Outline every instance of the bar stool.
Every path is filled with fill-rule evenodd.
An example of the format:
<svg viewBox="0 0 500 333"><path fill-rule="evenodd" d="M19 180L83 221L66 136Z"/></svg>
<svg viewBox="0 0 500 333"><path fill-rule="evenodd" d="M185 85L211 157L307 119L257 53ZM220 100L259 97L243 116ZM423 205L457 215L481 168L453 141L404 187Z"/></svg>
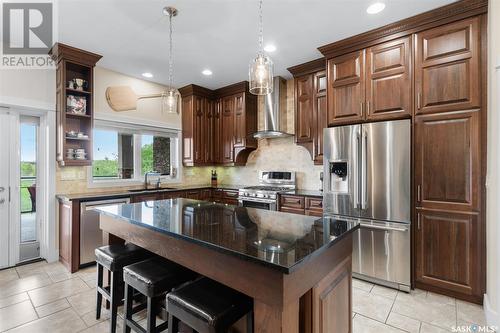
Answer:
<svg viewBox="0 0 500 333"><path fill-rule="evenodd" d="M167 306L169 317L169 333L178 333L179 326L180 321L189 326L197 332L202 333L220 333L225 332L242 317L247 314L247 332L253 332L253 316L252 312L253 304L252 299L247 296L207 278L202 278L179 288L167 294Z"/></svg>
<svg viewBox="0 0 500 333"><path fill-rule="evenodd" d="M97 267L97 291L96 320L100 319L101 314L102 298L104 297L110 305L111 318L110 319L111 328L110 329L111 333L116 333L116 322L118 305L123 301L124 294L123 283L123 267L146 259L152 256L150 252L130 243L126 244L115 244L98 248L95 251ZM108 286L103 286L103 270L105 267L108 270L109 282Z"/></svg>
<svg viewBox="0 0 500 333"><path fill-rule="evenodd" d="M136 332L147 333L160 332L168 328L168 324L165 306L165 294L175 288L196 278L197 274L181 266L160 257L153 258L124 267L125 301L124 332L127 333L132 329ZM147 298L146 306L147 308L147 329L145 330L131 317L136 313L144 308L144 304L139 305L134 308L132 306L132 297L134 290ZM156 327L156 314L162 314L160 315L166 321Z"/></svg>

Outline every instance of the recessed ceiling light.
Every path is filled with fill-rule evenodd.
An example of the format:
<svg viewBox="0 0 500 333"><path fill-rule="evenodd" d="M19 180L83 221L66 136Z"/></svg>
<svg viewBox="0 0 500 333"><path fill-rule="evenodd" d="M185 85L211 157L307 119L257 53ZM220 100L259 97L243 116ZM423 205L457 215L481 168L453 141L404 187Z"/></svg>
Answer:
<svg viewBox="0 0 500 333"><path fill-rule="evenodd" d="M142 76L148 78L152 78L153 76L153 74L149 72L146 72L142 73Z"/></svg>
<svg viewBox="0 0 500 333"><path fill-rule="evenodd" d="M272 52L276 51L276 46L272 44L269 44L265 46L264 49L267 52Z"/></svg>
<svg viewBox="0 0 500 333"><path fill-rule="evenodd" d="M385 4L381 2L377 2L372 4L366 10L368 14L376 14L380 12L385 9Z"/></svg>
<svg viewBox="0 0 500 333"><path fill-rule="evenodd" d="M206 69L202 71L202 74L206 76L209 76L213 74L211 70L207 69Z"/></svg>

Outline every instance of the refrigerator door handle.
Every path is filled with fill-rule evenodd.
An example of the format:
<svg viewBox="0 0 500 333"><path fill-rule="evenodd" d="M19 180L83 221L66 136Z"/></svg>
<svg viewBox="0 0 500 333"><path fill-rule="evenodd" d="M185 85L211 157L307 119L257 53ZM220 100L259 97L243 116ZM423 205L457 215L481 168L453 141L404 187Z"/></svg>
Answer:
<svg viewBox="0 0 500 333"><path fill-rule="evenodd" d="M367 155L368 137L365 129L363 127L362 131L361 160L361 209L366 209L367 207Z"/></svg>
<svg viewBox="0 0 500 333"><path fill-rule="evenodd" d="M359 129L357 130L356 131L356 141L354 145L355 152L354 153L354 158L352 159L353 163L353 167L354 191L354 204L356 209L359 208L360 203L359 184L359 170L358 159L360 148L361 142L360 133Z"/></svg>

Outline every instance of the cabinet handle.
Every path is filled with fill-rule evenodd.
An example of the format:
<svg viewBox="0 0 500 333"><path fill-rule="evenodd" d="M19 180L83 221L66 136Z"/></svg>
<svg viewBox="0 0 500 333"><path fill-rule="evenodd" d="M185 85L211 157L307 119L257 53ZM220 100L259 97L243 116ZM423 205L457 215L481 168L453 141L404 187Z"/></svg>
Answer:
<svg viewBox="0 0 500 333"><path fill-rule="evenodd" d="M370 101L367 101L366 104L367 114L370 114Z"/></svg>
<svg viewBox="0 0 500 333"><path fill-rule="evenodd" d="M417 227L419 231L421 227L421 222L420 215L421 214L417 213Z"/></svg>
<svg viewBox="0 0 500 333"><path fill-rule="evenodd" d="M420 110L421 108L421 95L420 91L417 95L417 109Z"/></svg>
<svg viewBox="0 0 500 333"><path fill-rule="evenodd" d="M417 201L420 202L421 200L421 187L420 183L417 187Z"/></svg>
<svg viewBox="0 0 500 333"><path fill-rule="evenodd" d="M360 109L362 115L363 113L363 104L365 103L361 102L360 103Z"/></svg>

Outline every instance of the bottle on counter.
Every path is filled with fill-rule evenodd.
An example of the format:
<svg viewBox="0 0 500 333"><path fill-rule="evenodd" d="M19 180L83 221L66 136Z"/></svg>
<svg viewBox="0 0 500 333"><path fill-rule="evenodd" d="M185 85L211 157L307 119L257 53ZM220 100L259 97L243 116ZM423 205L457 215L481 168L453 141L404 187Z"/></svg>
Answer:
<svg viewBox="0 0 500 333"><path fill-rule="evenodd" d="M216 170L212 170L211 173L211 186L213 187L217 187L217 174Z"/></svg>

